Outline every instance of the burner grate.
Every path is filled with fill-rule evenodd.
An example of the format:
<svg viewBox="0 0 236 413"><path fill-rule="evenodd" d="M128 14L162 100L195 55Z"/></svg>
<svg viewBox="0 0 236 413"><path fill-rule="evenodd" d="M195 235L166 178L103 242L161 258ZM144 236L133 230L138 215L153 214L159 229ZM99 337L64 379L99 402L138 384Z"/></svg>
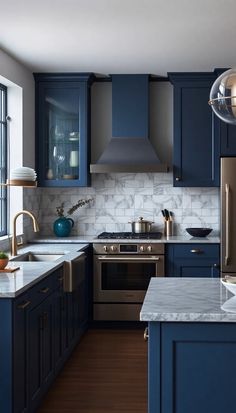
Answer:
<svg viewBox="0 0 236 413"><path fill-rule="evenodd" d="M96 237L99 239L159 239L162 237L162 233L160 232L152 232L142 233L124 232L103 232Z"/></svg>

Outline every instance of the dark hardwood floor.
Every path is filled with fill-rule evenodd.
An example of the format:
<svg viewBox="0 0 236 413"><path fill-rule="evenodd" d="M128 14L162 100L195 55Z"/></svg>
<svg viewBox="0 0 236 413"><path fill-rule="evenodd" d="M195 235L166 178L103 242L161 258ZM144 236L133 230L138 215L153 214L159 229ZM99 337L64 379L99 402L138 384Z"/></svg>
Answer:
<svg viewBox="0 0 236 413"><path fill-rule="evenodd" d="M143 330L107 330L92 329L87 332L82 339L48 393L43 403L37 413L120 413L124 412L129 413L147 413L147 344L143 339Z"/></svg>

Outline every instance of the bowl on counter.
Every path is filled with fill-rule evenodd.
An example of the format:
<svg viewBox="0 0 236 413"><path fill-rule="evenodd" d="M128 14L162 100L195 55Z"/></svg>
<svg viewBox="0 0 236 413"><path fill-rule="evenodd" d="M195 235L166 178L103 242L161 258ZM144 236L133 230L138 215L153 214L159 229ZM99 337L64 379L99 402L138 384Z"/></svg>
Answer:
<svg viewBox="0 0 236 413"><path fill-rule="evenodd" d="M227 276L223 278L221 278L221 282L225 287L226 288L233 294L236 295L236 277Z"/></svg>
<svg viewBox="0 0 236 413"><path fill-rule="evenodd" d="M210 234L210 232L213 230L210 228L197 228L193 227L191 228L186 228L186 230L191 236L196 237L205 237Z"/></svg>

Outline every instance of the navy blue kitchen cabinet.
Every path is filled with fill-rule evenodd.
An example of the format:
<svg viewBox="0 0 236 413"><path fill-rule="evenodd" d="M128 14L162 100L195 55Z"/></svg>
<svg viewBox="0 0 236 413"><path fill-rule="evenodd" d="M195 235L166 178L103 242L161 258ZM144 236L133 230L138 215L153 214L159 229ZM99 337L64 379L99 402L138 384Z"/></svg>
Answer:
<svg viewBox="0 0 236 413"><path fill-rule="evenodd" d="M190 243L188 244L167 244L166 253L166 276L175 277L219 277L220 259L220 244L214 244Z"/></svg>
<svg viewBox="0 0 236 413"><path fill-rule="evenodd" d="M77 272L76 277L78 281L75 294L64 292L64 267L61 266L17 298L0 298L0 320L1 324L0 339L0 411L6 413L34 413L40 404L43 397L70 354L72 349L78 342L80 337L87 327L88 317L87 311L88 299L84 294L88 294L86 283L87 272L81 274ZM73 343L68 341L70 317L72 319L74 328ZM68 310L68 303L72 297L73 306L69 314Z"/></svg>
<svg viewBox="0 0 236 413"><path fill-rule="evenodd" d="M148 368L149 402L148 413L218 413L235 411L234 380L236 365L236 331L234 323L221 323L207 322L203 323L185 322L149 322L148 331L149 335L148 344Z"/></svg>
<svg viewBox="0 0 236 413"><path fill-rule="evenodd" d="M76 263L77 267L77 275L74 287L72 292L67 294L67 323L68 327L67 334L67 340L68 346L71 350L78 341L82 334L85 330L88 322L88 285L87 260L88 259L84 258Z"/></svg>
<svg viewBox="0 0 236 413"><path fill-rule="evenodd" d="M28 366L29 370L28 379L28 386L29 404L30 410L34 411L39 404L43 395L51 384L54 377L54 365L53 360L54 352L53 343L54 345L53 310L54 294L50 294L41 304L34 308L29 313L28 338Z"/></svg>
<svg viewBox="0 0 236 413"><path fill-rule="evenodd" d="M236 125L232 125L221 120L216 116L215 117L215 133L216 137L218 135L217 139L220 139L220 155L223 156L236 156ZM228 70L227 68L219 68L214 70L216 77L220 76L222 73Z"/></svg>
<svg viewBox="0 0 236 413"><path fill-rule="evenodd" d="M219 186L219 163L220 151L219 134L215 132L214 114L211 108L208 104L209 96L211 87L216 77L215 73L168 73L169 78L174 87L174 131L173 172L174 186L187 187L210 187Z"/></svg>
<svg viewBox="0 0 236 413"><path fill-rule="evenodd" d="M67 296L64 290L63 285L64 277L61 271L56 274L56 287L54 295L55 296L54 303L54 314L55 318L54 337L54 359L55 371L58 372L64 364L65 360L68 355L67 328Z"/></svg>
<svg viewBox="0 0 236 413"><path fill-rule="evenodd" d="M45 187L61 187L90 186L90 175L89 171L90 159L90 87L94 77L91 73L34 73L36 88L36 167L38 175L38 185Z"/></svg>

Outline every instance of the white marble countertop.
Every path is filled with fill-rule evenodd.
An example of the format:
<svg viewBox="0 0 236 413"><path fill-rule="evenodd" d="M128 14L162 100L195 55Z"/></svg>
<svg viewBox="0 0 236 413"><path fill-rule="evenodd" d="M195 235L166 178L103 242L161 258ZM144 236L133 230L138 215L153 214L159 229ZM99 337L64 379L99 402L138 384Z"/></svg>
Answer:
<svg viewBox="0 0 236 413"><path fill-rule="evenodd" d="M33 243L43 243L47 244L48 243L53 244L57 243L59 244L63 243L65 244L88 243L112 243L116 242L129 243L141 243L145 242L152 243L220 243L220 238L212 236L198 238L196 237L192 237L188 235L182 236L174 236L166 237L164 236L160 239L99 239L95 237L89 236L83 236L79 237L75 236L69 237L43 237L32 240Z"/></svg>
<svg viewBox="0 0 236 413"><path fill-rule="evenodd" d="M54 244L49 246L45 244L28 244L18 249L18 256L11 258L7 267L19 267L19 269L12 273L0 272L0 298L16 297L22 293L45 277L51 272L60 266L65 261L72 260L81 255L83 251L88 245L88 244ZM26 253L31 252L35 254L57 254L63 256L54 261L47 262L39 261L35 261L27 262L21 261L21 255ZM10 261L13 259L18 259L15 261Z"/></svg>
<svg viewBox="0 0 236 413"><path fill-rule="evenodd" d="M236 322L236 296L233 296L223 285L219 279L203 278L171 278L152 278L149 285L141 311L140 316L140 321L176 322Z"/></svg>
<svg viewBox="0 0 236 413"><path fill-rule="evenodd" d="M20 267L16 272L10 273L0 272L0 298L11 298L16 297L27 290L35 284L44 278L61 265L61 263L55 262L13 262L15 263L10 262L8 266L15 267Z"/></svg>

